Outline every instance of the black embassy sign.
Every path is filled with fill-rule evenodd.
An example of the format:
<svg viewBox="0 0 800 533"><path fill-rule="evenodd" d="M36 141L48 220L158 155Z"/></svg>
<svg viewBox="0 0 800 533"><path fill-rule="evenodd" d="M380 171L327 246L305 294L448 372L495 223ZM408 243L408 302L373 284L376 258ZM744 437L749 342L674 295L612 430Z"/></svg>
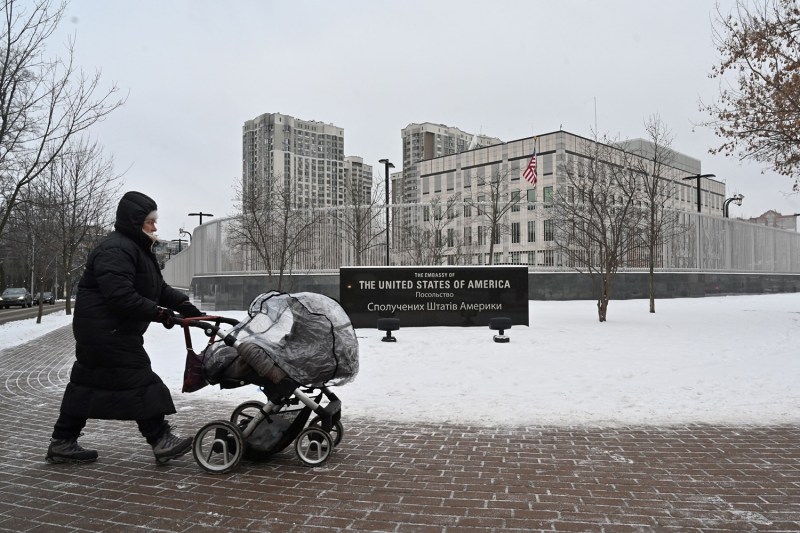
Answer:
<svg viewBox="0 0 800 533"><path fill-rule="evenodd" d="M391 317L400 319L401 326L486 326L493 317L509 317L513 324L528 325L528 270L526 266L499 266L469 267L452 266L444 267L340 267L340 302L356 328L375 328L378 318Z"/></svg>

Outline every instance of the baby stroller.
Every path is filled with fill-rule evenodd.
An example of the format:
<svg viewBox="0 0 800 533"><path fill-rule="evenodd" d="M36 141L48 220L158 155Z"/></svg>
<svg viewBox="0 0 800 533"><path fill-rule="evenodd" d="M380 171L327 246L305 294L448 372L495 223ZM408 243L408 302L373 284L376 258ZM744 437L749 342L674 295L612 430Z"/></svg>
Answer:
<svg viewBox="0 0 800 533"><path fill-rule="evenodd" d="M321 294L309 293L290 294L274 291L255 297L248 310L248 318L242 321L218 316L207 316L180 319L186 339L187 361L182 392L193 392L208 384L218 385L223 389L256 384L267 398L266 403L256 400L244 402L233 410L229 420L215 420L198 429L192 448L195 461L209 473L227 473L234 469L244 456L256 460L262 460L282 451L293 442L297 456L306 466L319 466L326 462L342 439L341 402L329 387L344 384L354 379L358 370L358 346L354 330L348 316L336 301ZM190 327L203 328L210 340L199 356L192 350ZM223 324L233 327L223 332Z"/></svg>

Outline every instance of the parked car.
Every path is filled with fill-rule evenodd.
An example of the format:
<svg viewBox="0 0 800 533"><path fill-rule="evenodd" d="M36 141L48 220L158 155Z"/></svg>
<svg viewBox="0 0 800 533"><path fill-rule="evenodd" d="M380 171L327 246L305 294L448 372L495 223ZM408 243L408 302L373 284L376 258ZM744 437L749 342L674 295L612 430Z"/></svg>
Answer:
<svg viewBox="0 0 800 533"><path fill-rule="evenodd" d="M32 307L32 294L25 288L6 288L0 296L0 306L7 309L11 306L19 306L23 308L28 307Z"/></svg>
<svg viewBox="0 0 800 533"><path fill-rule="evenodd" d="M55 303L55 295L51 292L42 292L42 302L47 304L54 305ZM32 301L34 305L39 305L39 293L36 293L33 297Z"/></svg>

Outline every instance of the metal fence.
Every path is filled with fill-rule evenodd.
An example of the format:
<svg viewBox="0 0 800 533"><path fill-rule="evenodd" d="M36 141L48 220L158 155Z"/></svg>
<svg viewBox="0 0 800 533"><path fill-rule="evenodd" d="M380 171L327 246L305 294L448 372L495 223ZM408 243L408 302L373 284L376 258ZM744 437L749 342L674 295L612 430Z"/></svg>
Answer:
<svg viewBox="0 0 800 533"><path fill-rule="evenodd" d="M553 211L544 204L523 204L506 215L502 232L491 237L475 206L461 203L448 205L409 204L390 207L389 262L393 265L480 265L489 263L490 238L494 240L492 264L526 264L531 271L572 271L561 259L547 227ZM679 216L685 231L660 248L657 269L665 271L784 273L800 273L800 233L696 212L679 212ZM365 238L361 240L361 250L357 252L356 239L344 228L353 228L347 222L353 214L353 208L329 208L313 212L317 222L313 232L308 234L305 245L294 254L290 270L294 274L337 270L341 266L381 266L386 264L387 253L384 206L370 208L367 217L373 223L362 226ZM244 272L264 272L263 264L253 252L233 245L229 229L232 219L218 219L195 228L190 245L167 262L163 275L174 285L188 287L193 276L200 274L240 274ZM643 265L640 257L625 267L630 271L642 270Z"/></svg>

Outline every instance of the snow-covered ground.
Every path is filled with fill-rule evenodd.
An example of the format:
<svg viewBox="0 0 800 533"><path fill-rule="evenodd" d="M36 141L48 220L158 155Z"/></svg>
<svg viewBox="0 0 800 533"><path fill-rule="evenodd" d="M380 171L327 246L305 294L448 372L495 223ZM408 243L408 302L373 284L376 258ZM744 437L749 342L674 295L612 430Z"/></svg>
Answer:
<svg viewBox="0 0 800 533"><path fill-rule="evenodd" d="M712 423L719 424L800 424L800 294L780 294L657 300L657 314L649 314L646 300L611 301L607 323L597 322L595 301L530 302L530 327L516 326L506 332L512 341L507 344L494 343L489 328L430 327L402 329L394 333L397 343L380 342L384 333L374 329L357 329L360 346L360 373L353 382L335 390L343 401L343 417L476 425L587 425ZM154 367L176 396L180 394L185 353L183 330L152 325L144 340ZM45 316L41 325L32 319L0 325L0 349L28 341L72 321L62 313ZM208 387L191 394L235 405L244 399L264 399L254 386L230 390ZM192 335L195 348L203 347L206 338L196 329ZM241 319L243 311L216 313Z"/></svg>

